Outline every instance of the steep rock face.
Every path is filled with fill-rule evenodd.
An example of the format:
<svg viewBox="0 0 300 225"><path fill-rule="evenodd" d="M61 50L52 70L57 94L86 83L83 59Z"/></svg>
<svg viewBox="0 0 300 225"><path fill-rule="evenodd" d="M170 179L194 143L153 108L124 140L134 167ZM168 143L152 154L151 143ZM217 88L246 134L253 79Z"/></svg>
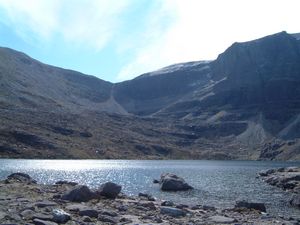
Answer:
<svg viewBox="0 0 300 225"><path fill-rule="evenodd" d="M130 113L143 116L152 114L177 101L183 98L200 86L204 86L210 79L207 72L209 69L209 62L205 61L201 62L193 62L173 65L154 72L142 75L132 80L116 84L114 90L114 96L117 101Z"/></svg>

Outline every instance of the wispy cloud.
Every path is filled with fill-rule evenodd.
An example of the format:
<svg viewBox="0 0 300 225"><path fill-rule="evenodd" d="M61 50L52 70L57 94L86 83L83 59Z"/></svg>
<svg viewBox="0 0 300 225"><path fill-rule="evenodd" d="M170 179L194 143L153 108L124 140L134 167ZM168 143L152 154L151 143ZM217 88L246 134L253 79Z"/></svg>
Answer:
<svg viewBox="0 0 300 225"><path fill-rule="evenodd" d="M0 6L6 14L2 22L15 27L17 33L25 39L31 40L34 34L35 38L33 41L47 41L57 35L63 37L66 42L77 45L84 45L99 50L104 47L107 42L114 36L122 22L119 17L123 10L130 5L131 1L127 0L115 1L113 2L105 0L83 1L85 0L68 0L64 1L58 0L28 0L24 1L16 0L0 0Z"/></svg>

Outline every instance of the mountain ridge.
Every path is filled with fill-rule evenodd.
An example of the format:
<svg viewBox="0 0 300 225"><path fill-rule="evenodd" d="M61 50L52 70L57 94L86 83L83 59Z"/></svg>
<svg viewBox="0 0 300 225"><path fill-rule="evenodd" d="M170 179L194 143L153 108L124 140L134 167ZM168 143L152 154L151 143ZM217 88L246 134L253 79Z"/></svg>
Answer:
<svg viewBox="0 0 300 225"><path fill-rule="evenodd" d="M251 41L233 44L214 61L196 61L171 65L158 70L140 75L134 79L114 84L89 75L44 64L22 53L4 48L0 48L0 114L4 120L0 127L0 157L67 158L185 158L212 159L251 159L274 160L300 160L300 136L300 42L295 34L281 32Z"/></svg>

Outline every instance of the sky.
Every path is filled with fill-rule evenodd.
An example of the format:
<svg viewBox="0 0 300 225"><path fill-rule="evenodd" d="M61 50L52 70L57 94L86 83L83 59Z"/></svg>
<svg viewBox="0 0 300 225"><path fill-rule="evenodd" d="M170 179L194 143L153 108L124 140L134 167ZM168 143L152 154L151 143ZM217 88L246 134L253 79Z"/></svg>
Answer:
<svg viewBox="0 0 300 225"><path fill-rule="evenodd" d="M300 33L300 0L294 0L0 0L0 46L7 47L23 52L36 59L45 63L90 74L111 82L119 82L130 79L142 74L176 63L203 60L213 60L228 47L233 43L251 40L282 31L290 33Z"/></svg>

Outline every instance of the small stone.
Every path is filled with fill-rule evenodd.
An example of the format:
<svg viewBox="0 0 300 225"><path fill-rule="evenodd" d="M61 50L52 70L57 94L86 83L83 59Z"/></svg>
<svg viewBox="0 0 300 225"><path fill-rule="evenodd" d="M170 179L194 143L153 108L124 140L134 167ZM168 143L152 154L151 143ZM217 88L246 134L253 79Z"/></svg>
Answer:
<svg viewBox="0 0 300 225"><path fill-rule="evenodd" d="M293 206L300 208L300 194L296 194L294 195L293 195L290 201L290 204Z"/></svg>
<svg viewBox="0 0 300 225"><path fill-rule="evenodd" d="M32 216L36 213L32 210L30 209L26 209L20 213L21 217L24 219L28 219L32 218Z"/></svg>
<svg viewBox="0 0 300 225"><path fill-rule="evenodd" d="M0 220L5 218L7 215L6 213L0 211Z"/></svg>
<svg viewBox="0 0 300 225"><path fill-rule="evenodd" d="M238 201L237 203L236 201L235 208L244 208L257 210L262 212L266 212L266 208L264 204L265 203L252 203L245 201Z"/></svg>
<svg viewBox="0 0 300 225"><path fill-rule="evenodd" d="M46 221L39 219L34 219L33 222L35 225L57 225L57 223L48 221Z"/></svg>
<svg viewBox="0 0 300 225"><path fill-rule="evenodd" d="M163 201L161 204L161 206L171 206L171 207L175 205L172 201Z"/></svg>
<svg viewBox="0 0 300 225"><path fill-rule="evenodd" d="M152 202L139 202L138 205L146 208L152 210L156 210L156 207L154 203Z"/></svg>
<svg viewBox="0 0 300 225"><path fill-rule="evenodd" d="M92 218L97 218L99 213L97 210L89 208L85 208L87 209L82 209L79 211L79 215L82 216L88 216Z"/></svg>
<svg viewBox="0 0 300 225"><path fill-rule="evenodd" d="M65 223L71 219L71 218L70 214L66 213L64 210L60 209L54 209L52 213L53 216L52 221L59 223Z"/></svg>
<svg viewBox="0 0 300 225"><path fill-rule="evenodd" d="M99 221L110 223L115 224L117 224L118 221L114 218L109 216L103 215L99 215L98 218Z"/></svg>
<svg viewBox="0 0 300 225"><path fill-rule="evenodd" d="M82 219L83 222L92 222L92 219L88 216L83 216Z"/></svg>
<svg viewBox="0 0 300 225"><path fill-rule="evenodd" d="M107 215L113 217L115 217L119 215L115 212L113 211L103 210L105 211L101 211L102 216L103 215Z"/></svg>
<svg viewBox="0 0 300 225"><path fill-rule="evenodd" d="M36 213L32 215L33 220L34 219L47 220L52 220L53 216L52 218L52 215L45 214L41 213Z"/></svg>
<svg viewBox="0 0 300 225"><path fill-rule="evenodd" d="M208 218L210 219L210 220L215 223L228 224L236 222L237 221L233 218L226 217L222 216L213 216Z"/></svg>
<svg viewBox="0 0 300 225"><path fill-rule="evenodd" d="M185 216L186 214L183 210L175 208L169 207L161 207L160 213L162 214L166 214L173 217L178 217Z"/></svg>
<svg viewBox="0 0 300 225"><path fill-rule="evenodd" d="M67 210L76 212L82 209L84 209L87 207L85 205L79 204L70 204L72 205L67 205L66 208Z"/></svg>
<svg viewBox="0 0 300 225"><path fill-rule="evenodd" d="M37 203L36 201L35 206L43 208L43 207L56 206L57 204L57 203L46 200L38 202Z"/></svg>

